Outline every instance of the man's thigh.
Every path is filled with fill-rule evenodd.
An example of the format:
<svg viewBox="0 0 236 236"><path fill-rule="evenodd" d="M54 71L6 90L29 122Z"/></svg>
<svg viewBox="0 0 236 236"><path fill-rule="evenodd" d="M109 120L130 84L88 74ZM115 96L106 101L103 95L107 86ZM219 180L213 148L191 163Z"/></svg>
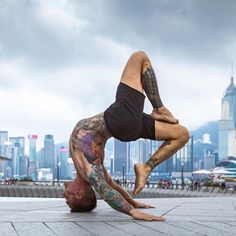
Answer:
<svg viewBox="0 0 236 236"><path fill-rule="evenodd" d="M143 92L143 90L141 82L141 74L142 66L144 59L147 56L143 53L141 52L137 52L133 54L132 54L127 63L123 71L121 78L121 82L141 92Z"/></svg>
<svg viewBox="0 0 236 236"><path fill-rule="evenodd" d="M185 129L184 127L179 124L171 124L166 122L158 121L155 120L155 139L158 140L162 141L163 140L170 140L177 139L180 135L183 129Z"/></svg>

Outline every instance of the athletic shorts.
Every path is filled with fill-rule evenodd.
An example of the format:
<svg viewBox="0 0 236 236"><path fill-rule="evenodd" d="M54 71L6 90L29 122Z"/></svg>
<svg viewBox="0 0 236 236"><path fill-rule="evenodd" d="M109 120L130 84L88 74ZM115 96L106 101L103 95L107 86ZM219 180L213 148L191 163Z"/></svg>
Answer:
<svg viewBox="0 0 236 236"><path fill-rule="evenodd" d="M117 89L116 96L116 100L109 108L105 110L104 115L105 122L108 130L113 137L121 141L133 141L141 138L155 140L155 120L149 115L143 112L145 98L144 94L133 88L123 83L120 83Z"/></svg>

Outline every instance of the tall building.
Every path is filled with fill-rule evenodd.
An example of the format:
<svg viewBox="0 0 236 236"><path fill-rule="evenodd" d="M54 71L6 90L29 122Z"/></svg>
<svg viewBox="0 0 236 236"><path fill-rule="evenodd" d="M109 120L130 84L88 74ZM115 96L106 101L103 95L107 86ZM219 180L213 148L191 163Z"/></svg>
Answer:
<svg viewBox="0 0 236 236"><path fill-rule="evenodd" d="M54 141L53 135L47 134L49 135L45 135L44 144L44 156L43 154L44 160L44 168L50 168L53 173L53 171L55 166L54 165L56 164L54 159L55 157L55 153L54 148L55 150Z"/></svg>
<svg viewBox="0 0 236 236"><path fill-rule="evenodd" d="M232 156L236 157L236 87L234 83L234 78L232 75L230 84L227 88L222 99L221 108L221 119L219 122L219 146L218 144L219 152L219 160L225 159L226 158L230 156Z"/></svg>
<svg viewBox="0 0 236 236"><path fill-rule="evenodd" d="M178 172L180 172L183 164L184 171L187 172L191 173L193 170L193 136L191 136L189 140L185 145L184 147L183 147L179 150L173 155L173 171Z"/></svg>
<svg viewBox="0 0 236 236"><path fill-rule="evenodd" d="M204 169L210 170L211 169L215 166L216 163L215 158L216 160L215 156L215 153L210 150L205 149L204 152Z"/></svg>
<svg viewBox="0 0 236 236"><path fill-rule="evenodd" d="M62 146L59 150L59 153L57 155L57 163L58 167L57 171L59 171L59 173L58 174L60 179L66 179L68 176L68 149Z"/></svg>
<svg viewBox="0 0 236 236"><path fill-rule="evenodd" d="M36 142L38 138L38 135L32 134L34 135L28 135L29 143L29 155L28 172L28 176L32 178L34 181L36 178L36 164L37 160L36 155Z"/></svg>
<svg viewBox="0 0 236 236"><path fill-rule="evenodd" d="M32 134L34 135L28 135L29 143L29 159L30 161L34 161L35 163L36 159L36 142L38 138L38 135Z"/></svg>
<svg viewBox="0 0 236 236"><path fill-rule="evenodd" d="M0 156L7 157L6 142L7 144L8 138L8 132L6 131L0 131ZM8 164L6 160L0 160L0 177L6 176L5 173L6 169Z"/></svg>
<svg viewBox="0 0 236 236"><path fill-rule="evenodd" d="M128 168L130 161L128 161L128 155L129 157L128 150L129 150L128 147L129 143L127 142L122 142L116 139L114 139L114 173L119 174L117 175L122 175L124 170L126 173Z"/></svg>
<svg viewBox="0 0 236 236"><path fill-rule="evenodd" d="M26 156L25 155L25 138L23 137L10 137L9 140L11 144L11 150L12 166L12 170L13 176L26 176L27 174L27 165L28 165Z"/></svg>
<svg viewBox="0 0 236 236"><path fill-rule="evenodd" d="M5 144L8 140L8 132L6 131L0 131L0 155L2 156L6 156Z"/></svg>

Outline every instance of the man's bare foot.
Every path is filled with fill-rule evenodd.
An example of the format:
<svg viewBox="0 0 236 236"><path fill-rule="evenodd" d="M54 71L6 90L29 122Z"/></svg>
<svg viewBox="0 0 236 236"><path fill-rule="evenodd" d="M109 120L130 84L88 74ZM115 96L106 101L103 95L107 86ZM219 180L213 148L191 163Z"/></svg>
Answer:
<svg viewBox="0 0 236 236"><path fill-rule="evenodd" d="M167 123L178 124L179 122L166 107L162 106L163 107L153 109L152 113L151 114L151 118L152 116L155 120L167 122Z"/></svg>
<svg viewBox="0 0 236 236"><path fill-rule="evenodd" d="M147 165L143 164L135 164L134 168L136 177L135 182L135 187L133 193L135 195L141 192L141 191L144 187L147 181L149 174L151 170L150 169Z"/></svg>
<svg viewBox="0 0 236 236"><path fill-rule="evenodd" d="M157 216L145 213L140 211L136 209L132 209L130 212L130 214L134 219L138 220L153 221L163 221L167 220L165 218L161 216Z"/></svg>

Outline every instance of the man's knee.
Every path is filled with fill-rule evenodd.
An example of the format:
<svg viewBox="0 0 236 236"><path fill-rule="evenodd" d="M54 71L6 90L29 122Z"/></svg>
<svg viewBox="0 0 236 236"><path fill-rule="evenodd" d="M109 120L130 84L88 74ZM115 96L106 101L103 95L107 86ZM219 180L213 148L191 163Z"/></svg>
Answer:
<svg viewBox="0 0 236 236"><path fill-rule="evenodd" d="M134 52L131 56L130 59L137 61L144 62L146 60L148 60L148 57L145 52L141 51L136 51L138 52Z"/></svg>
<svg viewBox="0 0 236 236"><path fill-rule="evenodd" d="M190 137L190 135L188 129L183 126L180 126L179 131L179 138L178 138L180 142L184 145L185 144L189 141Z"/></svg>

